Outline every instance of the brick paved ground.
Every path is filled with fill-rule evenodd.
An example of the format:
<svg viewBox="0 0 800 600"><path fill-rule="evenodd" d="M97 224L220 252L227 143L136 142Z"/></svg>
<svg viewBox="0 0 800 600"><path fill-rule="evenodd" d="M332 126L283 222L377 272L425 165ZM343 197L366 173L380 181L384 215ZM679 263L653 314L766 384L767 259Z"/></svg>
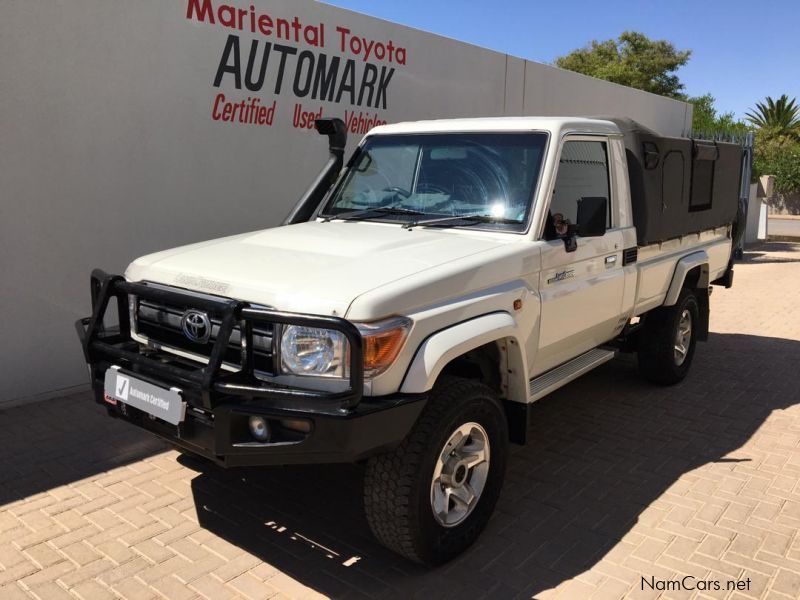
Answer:
<svg viewBox="0 0 800 600"><path fill-rule="evenodd" d="M394 557L373 541L361 513L360 468L351 466L274 468L225 471L179 457L149 435L107 418L84 394L0 412L0 598L245 598L330 596L348 598L392 597L689 598L693 593L642 590L641 577L664 581L690 575L698 580L749 581L749 591L697 593L702 598L796 598L800 596L800 396L800 245L772 244L752 251L736 270L736 287L712 295L712 339L699 349L691 376L682 385L667 389L651 387L639 380L633 361L618 359L536 404L529 446L515 450L498 510L478 544L462 558L436 571L426 571Z"/></svg>

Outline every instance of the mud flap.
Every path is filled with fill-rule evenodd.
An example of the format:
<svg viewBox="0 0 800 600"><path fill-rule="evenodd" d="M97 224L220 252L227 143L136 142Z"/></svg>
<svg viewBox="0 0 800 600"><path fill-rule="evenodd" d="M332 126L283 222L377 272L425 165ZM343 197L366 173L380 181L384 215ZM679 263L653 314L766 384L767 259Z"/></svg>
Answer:
<svg viewBox="0 0 800 600"><path fill-rule="evenodd" d="M527 433L529 417L529 410L530 404L511 401L507 400L503 400L503 405L507 420L510 441L516 444L524 445L527 440Z"/></svg>

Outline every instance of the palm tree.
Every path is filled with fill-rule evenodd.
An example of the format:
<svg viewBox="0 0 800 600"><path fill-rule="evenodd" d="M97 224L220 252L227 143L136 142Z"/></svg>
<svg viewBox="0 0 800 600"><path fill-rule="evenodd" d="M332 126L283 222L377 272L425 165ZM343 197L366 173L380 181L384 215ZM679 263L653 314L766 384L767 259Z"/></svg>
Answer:
<svg viewBox="0 0 800 600"><path fill-rule="evenodd" d="M776 135L787 135L796 134L800 128L800 107L796 103L795 97L791 100L784 94L776 101L770 97L766 97L766 103L758 102L756 108L746 114L746 119L759 128L769 130Z"/></svg>

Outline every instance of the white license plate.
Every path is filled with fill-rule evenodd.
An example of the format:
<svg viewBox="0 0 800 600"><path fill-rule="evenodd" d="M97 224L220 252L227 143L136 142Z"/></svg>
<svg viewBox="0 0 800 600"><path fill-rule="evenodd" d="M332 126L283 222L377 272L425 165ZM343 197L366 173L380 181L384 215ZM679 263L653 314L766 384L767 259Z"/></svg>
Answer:
<svg viewBox="0 0 800 600"><path fill-rule="evenodd" d="M141 410L153 416L176 425L185 419L186 402L182 400L181 391L177 388L168 389L152 384L120 371L119 367L113 366L106 371L104 384L106 399L113 403L120 402Z"/></svg>

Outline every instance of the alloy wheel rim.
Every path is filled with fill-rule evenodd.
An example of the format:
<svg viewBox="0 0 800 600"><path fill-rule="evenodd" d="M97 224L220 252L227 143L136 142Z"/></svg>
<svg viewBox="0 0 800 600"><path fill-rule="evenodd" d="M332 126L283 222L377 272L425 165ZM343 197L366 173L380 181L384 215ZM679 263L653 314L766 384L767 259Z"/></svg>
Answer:
<svg viewBox="0 0 800 600"><path fill-rule="evenodd" d="M688 309L684 309L681 314L675 338L674 349L674 358L676 366L681 366L685 361L691 345L692 327L692 318L691 313Z"/></svg>
<svg viewBox="0 0 800 600"><path fill-rule="evenodd" d="M453 527L464 521L471 513L477 505L484 490L489 472L490 450L489 438L484 428L479 423L469 422L457 428L450 436L438 456L431 483L430 499L432 511L437 522L444 527Z"/></svg>

